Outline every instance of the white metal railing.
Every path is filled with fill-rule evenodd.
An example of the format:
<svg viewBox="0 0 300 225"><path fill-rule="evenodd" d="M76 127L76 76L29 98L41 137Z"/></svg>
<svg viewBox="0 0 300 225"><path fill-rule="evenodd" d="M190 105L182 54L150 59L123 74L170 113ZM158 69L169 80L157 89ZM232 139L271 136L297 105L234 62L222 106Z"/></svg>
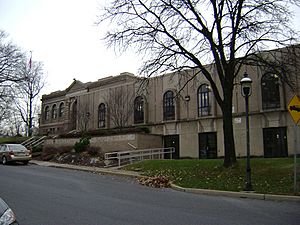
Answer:
<svg viewBox="0 0 300 225"><path fill-rule="evenodd" d="M21 143L23 145L26 147L35 147L40 145L43 144L44 140L47 136L37 137L38 136L34 136Z"/></svg>
<svg viewBox="0 0 300 225"><path fill-rule="evenodd" d="M172 155L175 151L175 147L170 147L168 148L159 148L147 149L137 150L125 151L113 152L105 153L104 157L106 162L105 161L106 166L110 166L110 161L117 161L119 167L124 164L128 163L132 163L136 161L140 161L148 159L164 159L166 154L168 155L170 159L172 159Z"/></svg>
<svg viewBox="0 0 300 225"><path fill-rule="evenodd" d="M25 146L29 144L28 143L32 142L31 141L35 140L35 137L32 137L28 139L21 143L21 144Z"/></svg>

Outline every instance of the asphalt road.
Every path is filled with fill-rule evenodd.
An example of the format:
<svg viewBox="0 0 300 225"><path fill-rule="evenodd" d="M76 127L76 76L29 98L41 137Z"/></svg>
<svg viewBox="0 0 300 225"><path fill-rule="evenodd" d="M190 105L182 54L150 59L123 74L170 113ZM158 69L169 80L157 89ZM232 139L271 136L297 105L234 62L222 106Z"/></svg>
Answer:
<svg viewBox="0 0 300 225"><path fill-rule="evenodd" d="M6 200L15 212L21 225L130 225L168 225L194 225L251 225L259 224L266 225L300 225L300 204L295 202L282 202L207 196L180 192L169 189L155 189L139 185L132 179L71 170L52 168L33 165L24 166L20 165L14 165L6 166L0 165L0 196Z"/></svg>

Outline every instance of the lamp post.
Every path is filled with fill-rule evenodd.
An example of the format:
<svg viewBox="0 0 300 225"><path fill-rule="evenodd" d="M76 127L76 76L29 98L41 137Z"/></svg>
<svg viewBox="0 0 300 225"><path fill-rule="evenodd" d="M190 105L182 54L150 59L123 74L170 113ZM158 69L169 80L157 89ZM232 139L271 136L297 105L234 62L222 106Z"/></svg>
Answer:
<svg viewBox="0 0 300 225"><path fill-rule="evenodd" d="M253 191L251 180L251 176L250 157L250 145L249 126L249 96L251 95L252 91L252 80L249 78L247 73L245 72L244 76L241 80L240 82L241 86L241 93L245 100L246 121L246 142L247 152L246 171L246 179L244 191Z"/></svg>

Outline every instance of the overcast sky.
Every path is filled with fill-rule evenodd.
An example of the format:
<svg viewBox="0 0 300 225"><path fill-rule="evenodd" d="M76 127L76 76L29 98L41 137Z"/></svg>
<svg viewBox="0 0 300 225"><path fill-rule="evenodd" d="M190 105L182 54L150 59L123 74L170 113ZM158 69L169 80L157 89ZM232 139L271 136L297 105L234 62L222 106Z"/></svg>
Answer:
<svg viewBox="0 0 300 225"><path fill-rule="evenodd" d="M31 50L33 53L33 61L42 61L44 64L44 71L47 78L47 85L42 94L48 94L53 91L65 89L71 84L74 78L83 82L94 81L107 76L113 75L117 75L123 72L130 72L136 74L138 69L140 60L134 53L120 56L116 55L113 49L107 49L104 42L100 40L105 31L102 27L98 27L94 24L99 13L100 4L104 4L106 0L4 0L0 0L0 28L9 34L9 38L29 55ZM300 10L297 8L295 19L295 28L300 31Z"/></svg>
<svg viewBox="0 0 300 225"><path fill-rule="evenodd" d="M99 13L99 4L103 4L104 1L90 0L0 0L0 28L9 34L9 38L16 44L22 48L29 56L31 50L33 53L33 60L43 62L46 76L47 76L47 87L44 89L43 94L58 90L62 90L68 87L72 83L74 78L83 82L94 81L110 75L117 75L123 72L130 72L136 74L139 66L137 58L132 54L117 56L113 49L107 49L101 38L105 32L98 26L94 25Z"/></svg>

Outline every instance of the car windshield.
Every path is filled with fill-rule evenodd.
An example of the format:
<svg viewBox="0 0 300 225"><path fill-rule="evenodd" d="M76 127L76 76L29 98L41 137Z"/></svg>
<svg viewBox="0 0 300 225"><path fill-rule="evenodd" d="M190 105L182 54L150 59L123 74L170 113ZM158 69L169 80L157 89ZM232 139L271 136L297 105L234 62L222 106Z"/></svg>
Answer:
<svg viewBox="0 0 300 225"><path fill-rule="evenodd" d="M10 148L8 149L15 151L23 151L27 149L22 145L18 144L11 144L7 146Z"/></svg>

